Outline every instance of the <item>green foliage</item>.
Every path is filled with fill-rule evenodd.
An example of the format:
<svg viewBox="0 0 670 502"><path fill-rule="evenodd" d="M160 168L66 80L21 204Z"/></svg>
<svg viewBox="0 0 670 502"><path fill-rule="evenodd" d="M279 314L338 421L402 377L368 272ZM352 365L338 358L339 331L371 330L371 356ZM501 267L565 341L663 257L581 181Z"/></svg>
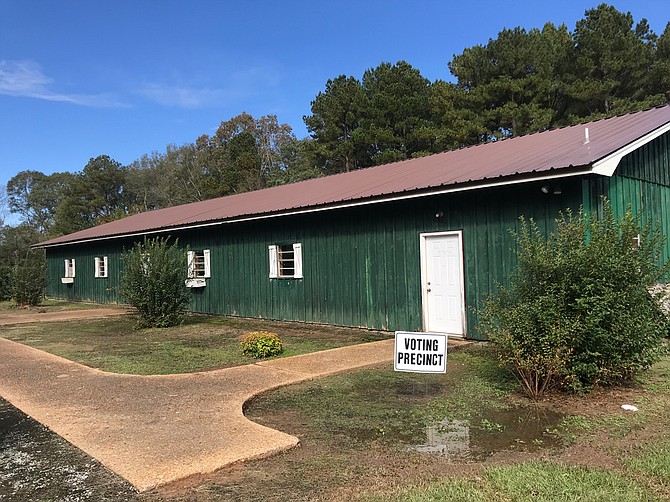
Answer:
<svg viewBox="0 0 670 502"><path fill-rule="evenodd" d="M565 91L565 80L571 78L568 69L573 43L566 26L556 27L548 22L542 29L532 29L528 31L519 27L502 31L485 46L478 45L464 50L462 54L454 56L449 65L453 75L457 77L457 85L470 97L468 105L475 113L485 133L485 139L494 139L540 131L562 123L561 117L566 109L568 100Z"/></svg>
<svg viewBox="0 0 670 502"><path fill-rule="evenodd" d="M430 125L431 113L429 95L430 97L431 82L421 75L420 71L404 61L399 61L393 65L389 63L381 63L378 67L365 71L362 80L362 85L370 105L363 123L363 132L369 152L375 164L381 164L411 158L414 152L429 151L434 144L430 136L422 133L423 128Z"/></svg>
<svg viewBox="0 0 670 502"><path fill-rule="evenodd" d="M15 227L0 227L0 300L7 300L12 298L20 305L36 305L43 299L44 289L46 282L46 266L44 250L33 250L30 246L38 241L40 236L36 229L29 225L25 224Z"/></svg>
<svg viewBox="0 0 670 502"><path fill-rule="evenodd" d="M135 243L132 249L124 252L122 259L123 266L121 274L120 292L127 302L138 310L141 327L167 327L176 325L181 323L188 304L190 295L185 285L187 277L186 252L179 248L176 240L172 245L168 245L168 239L157 238L145 239L143 243Z"/></svg>
<svg viewBox="0 0 670 502"><path fill-rule="evenodd" d="M6 301L12 298L11 290L11 274L12 268L8 265L3 262L0 266L0 301Z"/></svg>
<svg viewBox="0 0 670 502"><path fill-rule="evenodd" d="M43 300L46 281L46 256L43 249L29 249L21 256L17 256L11 274L11 295L18 306L36 306Z"/></svg>
<svg viewBox="0 0 670 502"><path fill-rule="evenodd" d="M75 176L70 173L55 173L47 175L37 171L28 170L20 172L11 178L7 183L8 206L12 213L20 215L23 220L23 225L30 227L40 233L46 234L50 233L55 223L57 210Z"/></svg>
<svg viewBox="0 0 670 502"><path fill-rule="evenodd" d="M281 150L282 164L279 169L275 169L268 175L267 186L274 186L297 182L319 177L323 175L323 170L317 166L316 156L318 148L311 139L308 138L300 140L294 140L288 141L281 146Z"/></svg>
<svg viewBox="0 0 670 502"><path fill-rule="evenodd" d="M289 159L286 154L297 140L288 124L280 124L275 115L269 115L256 119L245 112L227 121L222 122L213 136L203 135L198 138L190 155L179 169L181 177L190 184L191 196L196 200L222 196L264 188L269 185L269 180L278 178L281 172L289 169ZM160 184L165 184L167 180L163 180Z"/></svg>
<svg viewBox="0 0 670 502"><path fill-rule="evenodd" d="M577 22L573 36L575 44L575 66L579 79L574 82L587 93L575 93L573 89L568 89L574 99L574 110L583 117L595 113L610 114L614 112L627 111L628 103L644 100L653 93L649 70L654 59L656 46L656 36L650 29L645 19L634 25L632 14L620 12L613 6L604 3L595 8L587 10L584 18Z"/></svg>
<svg viewBox="0 0 670 502"><path fill-rule="evenodd" d="M545 238L532 220L528 223L522 220L517 239L518 267L508 287L500 287L497 296L488 299L481 313L481 329L497 347L501 363L511 367L530 396L537 397L553 386L559 386L574 391L587 390L597 384L608 384L623 379L629 379L658 360L663 351L662 339L667 333L668 321L657 298L648 290L668 275L669 264L659 265L664 237L648 224L641 227L638 219L629 210L619 221L615 218L608 202L603 199L603 213L601 218L580 211L576 216L569 211L559 217L557 231ZM639 247L632 244L639 241Z"/></svg>
<svg viewBox="0 0 670 502"><path fill-rule="evenodd" d="M72 178L65 191L65 196L56 209L55 215L54 232L58 234L69 233L121 218L127 214L128 200L129 195L125 188L127 176L127 168L105 154L90 159L81 172Z"/></svg>
<svg viewBox="0 0 670 502"><path fill-rule="evenodd" d="M89 160L81 173L55 173L48 175L35 171L23 171L11 178L7 184L8 203L11 212L21 215L24 222L42 234L51 235L58 235L88 228L97 224L113 220L126 215L128 193L125 189L127 169L105 154Z"/></svg>
<svg viewBox="0 0 670 502"><path fill-rule="evenodd" d="M366 96L359 80L341 75L335 79L327 81L324 92L319 92L311 105L312 115L303 117L308 129L320 147L321 162L327 172L340 172L353 170L365 166L367 156L359 134L354 134L360 127L364 112L368 105Z"/></svg>
<svg viewBox="0 0 670 502"><path fill-rule="evenodd" d="M255 331L247 334L241 342L242 350L243 354L258 358L265 358L281 354L283 350L282 340L275 333L264 331Z"/></svg>
<svg viewBox="0 0 670 502"><path fill-rule="evenodd" d="M312 114L304 118L307 127L319 148L319 157L323 169L326 173L341 172L407 159L439 151L441 145L436 125L432 121L431 82L404 60L393 64L385 62L366 71L361 80L343 75L327 82L325 90L317 95L311 106Z"/></svg>

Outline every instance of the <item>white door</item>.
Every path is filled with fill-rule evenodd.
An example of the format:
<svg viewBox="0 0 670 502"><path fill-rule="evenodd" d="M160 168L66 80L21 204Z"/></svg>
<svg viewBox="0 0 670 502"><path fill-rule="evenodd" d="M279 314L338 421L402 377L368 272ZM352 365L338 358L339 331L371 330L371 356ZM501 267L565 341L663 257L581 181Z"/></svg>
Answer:
<svg viewBox="0 0 670 502"><path fill-rule="evenodd" d="M424 330L430 332L438 332L464 336L465 307L464 296L462 243L461 232L441 232L429 234L421 234L421 266Z"/></svg>

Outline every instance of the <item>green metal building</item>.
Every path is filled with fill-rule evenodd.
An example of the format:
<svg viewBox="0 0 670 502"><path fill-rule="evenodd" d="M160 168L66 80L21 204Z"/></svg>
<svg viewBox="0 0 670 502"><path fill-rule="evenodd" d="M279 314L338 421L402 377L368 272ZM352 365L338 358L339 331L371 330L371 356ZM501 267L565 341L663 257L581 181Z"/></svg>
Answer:
<svg viewBox="0 0 670 502"><path fill-rule="evenodd" d="M519 216L531 217L547 231L551 230L560 211L567 208L599 211L602 195L609 196L616 214L622 214L628 206L660 225L666 236L670 236L670 105L641 112L425 157L248 193L148 212L40 243L47 253L47 296L54 298L109 303L124 302L118 293L122 251L146 236L170 236L191 250L185 267L188 271L192 311L259 318L301 321L392 330L444 332L479 339L476 309L498 283L505 284L515 266L514 240L509 231L517 226ZM665 259L670 259L670 246L665 249Z"/></svg>

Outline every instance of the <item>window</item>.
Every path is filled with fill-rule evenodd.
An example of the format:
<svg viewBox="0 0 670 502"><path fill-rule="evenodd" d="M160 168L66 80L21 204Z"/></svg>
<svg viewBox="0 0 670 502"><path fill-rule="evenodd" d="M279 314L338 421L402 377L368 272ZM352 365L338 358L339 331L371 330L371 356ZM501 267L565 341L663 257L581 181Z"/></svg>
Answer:
<svg viewBox="0 0 670 502"><path fill-rule="evenodd" d="M188 261L188 277L192 279L202 279L211 277L210 260L210 250L206 249L205 250L193 251L188 251L187 255Z"/></svg>
<svg viewBox="0 0 670 502"><path fill-rule="evenodd" d="M61 283L66 284L73 284L75 275L75 259L74 258L70 259L64 259L64 275L61 279Z"/></svg>
<svg viewBox="0 0 670 502"><path fill-rule="evenodd" d="M301 243L295 243L293 244L281 244L269 246L270 278L303 278Z"/></svg>
<svg viewBox="0 0 670 502"><path fill-rule="evenodd" d="M108 260L107 256L99 256L94 258L94 273L96 278L104 278L108 277Z"/></svg>
<svg viewBox="0 0 670 502"><path fill-rule="evenodd" d="M72 259L65 259L65 272L64 277L67 278L74 278L75 276L75 260L74 258Z"/></svg>

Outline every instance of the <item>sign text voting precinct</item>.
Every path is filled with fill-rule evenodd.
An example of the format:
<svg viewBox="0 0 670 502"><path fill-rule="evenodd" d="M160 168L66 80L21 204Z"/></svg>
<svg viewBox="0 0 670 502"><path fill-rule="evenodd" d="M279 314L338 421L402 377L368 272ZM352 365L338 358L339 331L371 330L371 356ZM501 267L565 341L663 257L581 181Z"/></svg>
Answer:
<svg viewBox="0 0 670 502"><path fill-rule="evenodd" d="M395 334L395 346L394 371L429 373L446 373L447 343L447 335L443 334L408 332L397 331Z"/></svg>

